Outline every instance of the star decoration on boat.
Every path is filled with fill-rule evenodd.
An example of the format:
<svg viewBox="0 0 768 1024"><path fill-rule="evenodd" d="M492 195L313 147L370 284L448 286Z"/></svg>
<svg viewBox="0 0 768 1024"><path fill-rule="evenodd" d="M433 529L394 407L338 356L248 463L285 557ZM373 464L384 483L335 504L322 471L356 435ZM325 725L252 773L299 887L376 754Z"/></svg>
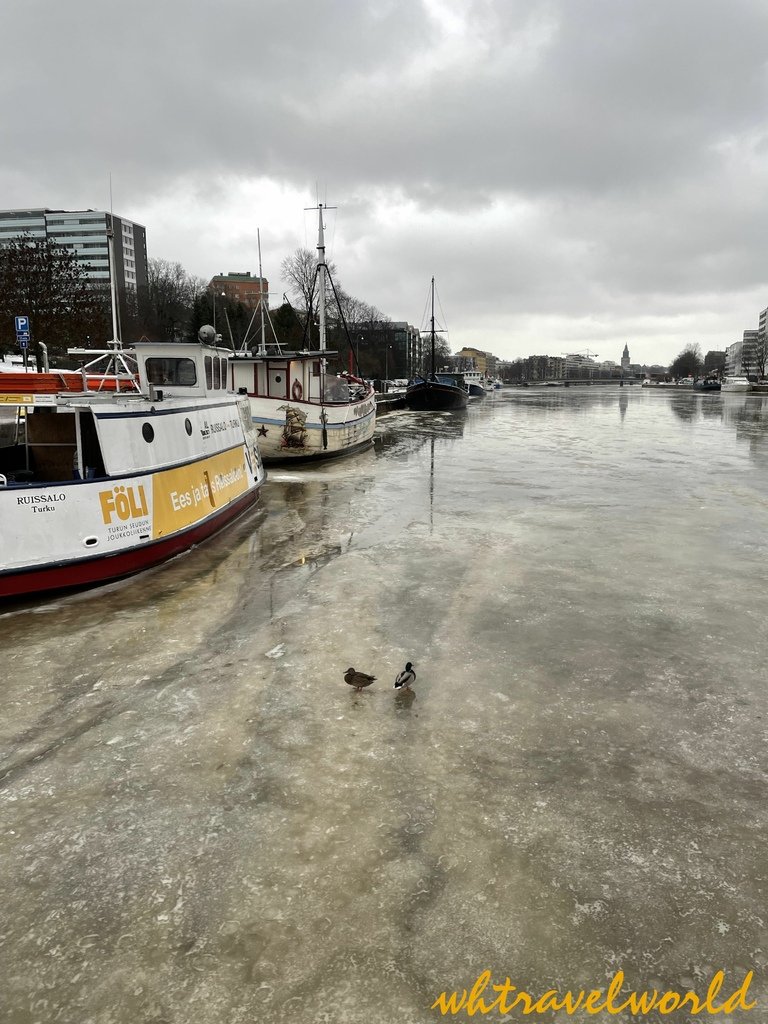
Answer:
<svg viewBox="0 0 768 1024"><path fill-rule="evenodd" d="M267 435L267 431L268 432L266 427L262 425L258 429L258 435L263 437Z"/></svg>

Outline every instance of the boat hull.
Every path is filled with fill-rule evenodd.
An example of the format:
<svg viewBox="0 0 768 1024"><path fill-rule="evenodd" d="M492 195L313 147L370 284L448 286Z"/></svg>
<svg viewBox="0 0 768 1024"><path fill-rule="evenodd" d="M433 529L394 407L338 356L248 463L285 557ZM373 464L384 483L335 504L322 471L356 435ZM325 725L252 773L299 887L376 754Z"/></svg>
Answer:
<svg viewBox="0 0 768 1024"><path fill-rule="evenodd" d="M320 404L316 402L290 401L250 397L252 419L257 431L259 450L264 463L300 462L336 458L356 453L371 447L375 430L376 410L375 398L372 393L360 401L342 405Z"/></svg>
<svg viewBox="0 0 768 1024"><path fill-rule="evenodd" d="M439 411L466 408L468 395L465 390L454 386L432 381L420 381L406 389L405 406L415 411Z"/></svg>
<svg viewBox="0 0 768 1024"><path fill-rule="evenodd" d="M255 504L258 498L258 490L252 490L233 502L219 514L163 540L149 542L127 550L80 560L74 560L38 567L32 567L0 573L0 599L13 599L41 593L91 586L119 580L160 564L213 536Z"/></svg>
<svg viewBox="0 0 768 1024"><path fill-rule="evenodd" d="M0 487L0 519L3 543L0 558L0 598L11 598L47 590L97 583L129 575L168 559L210 536L256 501L265 473L258 458L245 443L214 454L150 472L90 479Z"/></svg>

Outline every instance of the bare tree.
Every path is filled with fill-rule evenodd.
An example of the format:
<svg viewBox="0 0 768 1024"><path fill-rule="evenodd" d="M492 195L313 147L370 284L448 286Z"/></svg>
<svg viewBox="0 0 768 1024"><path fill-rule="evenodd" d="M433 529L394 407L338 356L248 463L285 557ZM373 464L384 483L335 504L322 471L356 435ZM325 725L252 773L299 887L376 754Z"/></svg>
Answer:
<svg viewBox="0 0 768 1024"><path fill-rule="evenodd" d="M766 367L768 363L768 333L760 332L757 336L753 351L753 359L756 373L761 378L765 377Z"/></svg>
<svg viewBox="0 0 768 1024"><path fill-rule="evenodd" d="M153 258L148 261L148 301L149 309L146 327L148 332L165 339L175 340L184 336L195 301L206 290L206 282L201 278L190 275L178 261L174 263L163 259Z"/></svg>
<svg viewBox="0 0 768 1024"><path fill-rule="evenodd" d="M670 374L674 377L695 376L700 372L703 367L703 361L700 347L698 343L689 343L679 354L670 366Z"/></svg>
<svg viewBox="0 0 768 1024"><path fill-rule="evenodd" d="M317 272L317 259L315 254L308 249L300 248L291 256L287 257L282 261L281 268L282 279L287 282L290 296L295 300L300 312L310 323L314 323L318 307L319 287L319 276ZM328 276L333 279L338 292L341 286L335 281L336 269L334 263L327 263ZM331 308L331 304L335 302L332 289L329 282L326 297L326 308Z"/></svg>

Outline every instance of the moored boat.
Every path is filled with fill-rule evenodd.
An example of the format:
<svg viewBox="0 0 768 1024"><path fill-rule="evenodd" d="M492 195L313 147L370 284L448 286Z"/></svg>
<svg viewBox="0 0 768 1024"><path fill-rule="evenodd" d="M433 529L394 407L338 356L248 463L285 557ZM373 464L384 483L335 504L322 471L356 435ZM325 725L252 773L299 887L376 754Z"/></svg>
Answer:
<svg viewBox="0 0 768 1024"><path fill-rule="evenodd" d="M0 376L0 403L24 421L24 430L0 449L0 598L11 598L34 593L99 583L127 576L160 563L216 533L255 502L265 476L247 399L227 391L229 350L201 344L141 343L130 349L119 348L120 360L135 359L135 372L104 375L97 385L83 374L78 392L70 384L54 388L47 376L26 389L18 389L15 375ZM102 355L115 359L115 348ZM94 356L91 350L72 354Z"/></svg>
<svg viewBox="0 0 768 1024"><path fill-rule="evenodd" d="M745 375L732 375L730 376L725 376L722 381L721 388L721 393L744 393L752 391L752 384Z"/></svg>
<svg viewBox="0 0 768 1024"><path fill-rule="evenodd" d="M466 408L468 395L462 381L461 385L449 379L452 375L435 373L435 351L434 276L431 280L431 324L430 328L431 350L431 371L428 376L417 376L409 385L406 391L405 403L408 408L418 411L434 411Z"/></svg>
<svg viewBox="0 0 768 1024"><path fill-rule="evenodd" d="M318 206L318 244L319 350L283 351L276 344L267 352L263 320L260 346L255 351L237 351L231 365L233 390L248 394L252 418L258 430L260 451L265 462L317 460L351 454L371 447L375 428L376 404L374 385L348 373L333 374L328 372L328 359L338 354L326 348L326 297L328 270L325 255L323 205Z"/></svg>
<svg viewBox="0 0 768 1024"><path fill-rule="evenodd" d="M695 381L693 386L694 390L704 392L721 392L721 381L717 378L711 377L709 378L703 378Z"/></svg>
<svg viewBox="0 0 768 1024"><path fill-rule="evenodd" d="M464 382L467 388L469 397L474 398L485 398L489 390L492 390L492 385L489 389L486 385L485 379L480 371L474 370L465 370L463 373Z"/></svg>

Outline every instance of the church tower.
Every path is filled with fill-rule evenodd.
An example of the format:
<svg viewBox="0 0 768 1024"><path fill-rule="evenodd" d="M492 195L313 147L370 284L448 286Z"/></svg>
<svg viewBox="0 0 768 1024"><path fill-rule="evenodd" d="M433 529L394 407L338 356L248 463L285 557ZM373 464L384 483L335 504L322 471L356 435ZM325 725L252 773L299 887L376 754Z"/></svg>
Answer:
<svg viewBox="0 0 768 1024"><path fill-rule="evenodd" d="M621 360L621 367L623 371L628 371L630 367L630 358L629 353L628 346L629 345L625 344Z"/></svg>

